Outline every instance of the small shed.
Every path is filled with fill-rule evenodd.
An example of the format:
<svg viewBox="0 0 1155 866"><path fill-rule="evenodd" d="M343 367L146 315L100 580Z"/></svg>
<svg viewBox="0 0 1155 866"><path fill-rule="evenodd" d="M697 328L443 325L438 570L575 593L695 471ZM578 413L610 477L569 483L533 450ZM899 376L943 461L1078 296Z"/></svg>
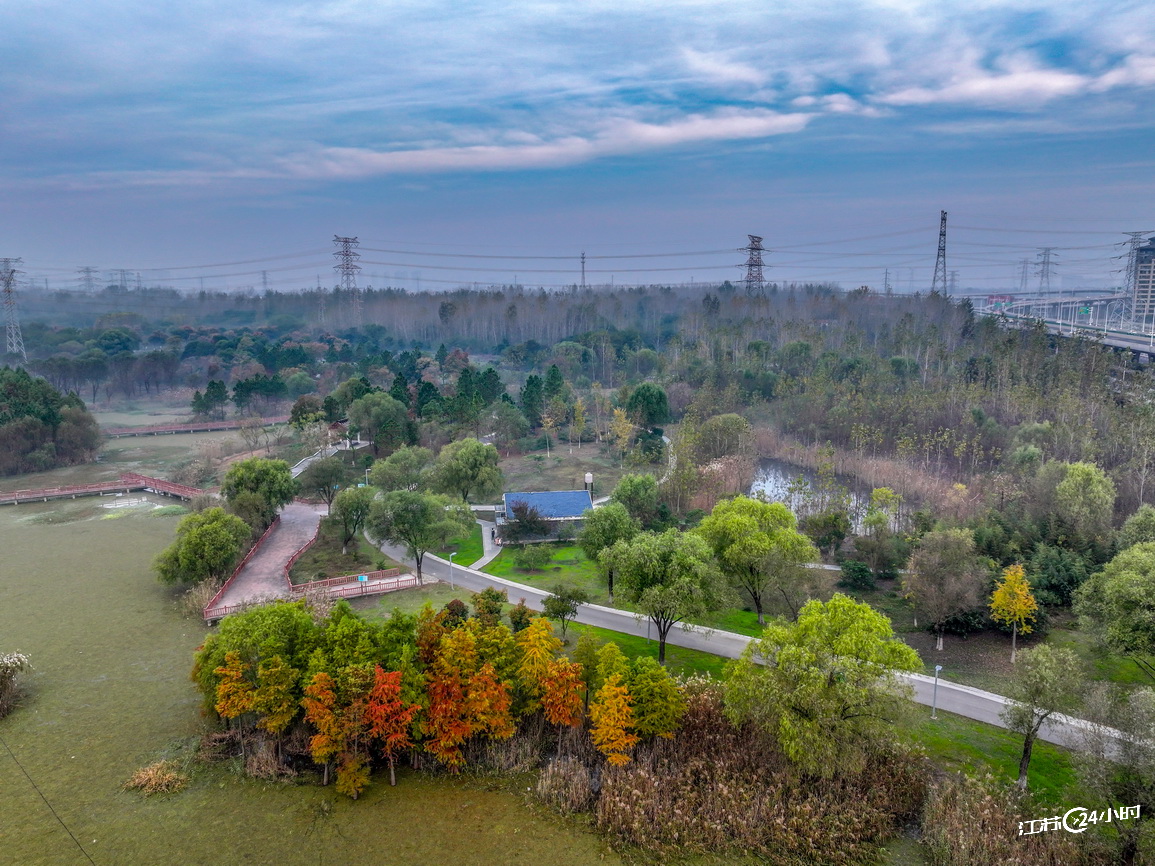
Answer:
<svg viewBox="0 0 1155 866"><path fill-rule="evenodd" d="M504 537L504 529L513 519L514 507L522 503L534 509L542 519L549 524L549 533L541 538L521 540L548 540L556 535L563 525L572 525L575 530L580 528L582 517L586 511L594 507L589 490L565 490L567 491L513 492L503 494L502 504L496 511L495 517L498 537Z"/></svg>

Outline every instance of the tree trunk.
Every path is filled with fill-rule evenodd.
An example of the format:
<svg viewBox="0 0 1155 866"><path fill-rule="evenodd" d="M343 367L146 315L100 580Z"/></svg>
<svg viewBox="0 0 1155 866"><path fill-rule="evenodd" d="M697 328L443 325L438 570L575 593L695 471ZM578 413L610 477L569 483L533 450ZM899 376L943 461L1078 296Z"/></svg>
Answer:
<svg viewBox="0 0 1155 866"><path fill-rule="evenodd" d="M396 786L395 769L394 757L390 753L389 758L390 782L391 786Z"/></svg>
<svg viewBox="0 0 1155 866"><path fill-rule="evenodd" d="M936 651L942 651L943 647L943 631L940 625L937 629L937 634Z"/></svg>
<svg viewBox="0 0 1155 866"><path fill-rule="evenodd" d="M758 626L763 627L766 625L764 617L764 613L762 601L759 593L753 593L752 596L757 616Z"/></svg>
<svg viewBox="0 0 1155 866"><path fill-rule="evenodd" d="M416 568L419 585L423 585L422 564L423 552L415 555Z"/></svg>
<svg viewBox="0 0 1155 866"><path fill-rule="evenodd" d="M1037 735L1037 728L1028 732L1025 737L1023 751L1020 761L1018 778L1016 784L1021 791L1027 790L1027 776L1034 742Z"/></svg>
<svg viewBox="0 0 1155 866"><path fill-rule="evenodd" d="M612 569L607 570L608 582L608 589L609 603L612 607L614 603L614 574Z"/></svg>
<svg viewBox="0 0 1155 866"><path fill-rule="evenodd" d="M1013 622L1012 639L1012 652L1011 659L1013 665L1016 659L1017 639L1017 622Z"/></svg>
<svg viewBox="0 0 1155 866"><path fill-rule="evenodd" d="M658 658L659 664L664 666L665 662L665 652L668 633L674 623L670 623L663 628L660 624L656 623L659 634L659 653Z"/></svg>

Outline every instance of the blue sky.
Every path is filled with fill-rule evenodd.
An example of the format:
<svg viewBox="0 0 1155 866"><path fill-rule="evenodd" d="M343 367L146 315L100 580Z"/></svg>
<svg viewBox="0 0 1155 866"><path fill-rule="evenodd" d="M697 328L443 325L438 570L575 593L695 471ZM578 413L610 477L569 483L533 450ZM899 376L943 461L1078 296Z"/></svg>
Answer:
<svg viewBox="0 0 1155 866"><path fill-rule="evenodd" d="M899 287L930 281L940 208L951 212L949 264L963 286L998 288L1013 283L1015 264L1055 245L1064 285L1108 280L1121 232L1154 229L1155 21L1145 4L1098 2L689 2L225 2L147 3L130 0L47 0L5 8L6 60L0 76L0 255L22 256L30 279L67 284L76 265L142 270L144 281L238 287L261 282L248 265L178 271L179 267L278 256L265 266L273 287L333 281L326 250L334 234L359 236L365 247L406 253L366 252L364 281L442 287L464 282L572 283L573 260L449 259L444 253L537 256L676 254L681 256L590 261L591 282L710 281L739 276L738 254L709 252L741 246L748 232L764 235L771 280L830 279L881 286L885 267Z"/></svg>

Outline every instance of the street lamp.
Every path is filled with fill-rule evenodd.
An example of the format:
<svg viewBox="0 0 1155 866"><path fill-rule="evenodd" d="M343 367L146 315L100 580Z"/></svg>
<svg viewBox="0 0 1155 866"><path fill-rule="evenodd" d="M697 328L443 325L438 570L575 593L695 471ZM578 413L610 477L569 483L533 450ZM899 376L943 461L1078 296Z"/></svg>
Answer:
<svg viewBox="0 0 1155 866"><path fill-rule="evenodd" d="M451 589L455 589L453 578L453 559L457 552L452 552L448 554L449 566L449 581L451 585Z"/></svg>
<svg viewBox="0 0 1155 866"><path fill-rule="evenodd" d="M935 665L935 676L932 700L932 713L931 718L937 721L937 692L939 677L942 667L941 665Z"/></svg>
<svg viewBox="0 0 1155 866"><path fill-rule="evenodd" d="M369 467L366 467L364 471L365 477L365 486L368 487L369 485Z"/></svg>

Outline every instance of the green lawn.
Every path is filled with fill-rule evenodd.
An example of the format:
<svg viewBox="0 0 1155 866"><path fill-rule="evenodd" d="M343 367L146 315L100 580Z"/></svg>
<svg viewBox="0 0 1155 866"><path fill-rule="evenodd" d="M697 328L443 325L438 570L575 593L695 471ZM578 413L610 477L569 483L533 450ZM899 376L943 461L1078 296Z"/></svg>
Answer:
<svg viewBox="0 0 1155 866"><path fill-rule="evenodd" d="M658 641L601 628L572 622L568 629L566 651L572 651L582 633L589 633L606 642L614 641L628 657L648 656L657 659L658 651ZM728 659L708 653L666 644L666 667L674 675L687 675L708 673L719 679Z"/></svg>
<svg viewBox="0 0 1155 866"><path fill-rule="evenodd" d="M454 589L443 583L430 583L422 587L398 591L375 597L356 598L349 601L352 606L368 619L375 620L387 619L396 608L408 614L417 614L427 602L431 604L435 610L439 610L452 599L457 598L469 605L470 591L459 588Z"/></svg>
<svg viewBox="0 0 1155 866"><path fill-rule="evenodd" d="M409 570L387 556L361 536L349 548L349 552L343 555L339 537L335 532L322 530L320 538L295 563L290 573L290 578L295 585L310 581L361 573L384 568L400 567L404 570Z"/></svg>
<svg viewBox="0 0 1155 866"><path fill-rule="evenodd" d="M552 551L551 562L543 569L530 571L518 567L514 562L515 548L504 548L494 560L481 569L483 572L538 588L547 590L558 583L564 583L584 589L590 597L590 602L603 605L608 604L608 592L604 581L600 576L595 562L587 559L579 547L571 544L547 544Z"/></svg>
<svg viewBox="0 0 1155 866"><path fill-rule="evenodd" d="M475 523L471 532L467 537L454 539L445 547L434 552L439 557L446 558L449 553L456 553L454 563L460 565L470 565L482 557L484 551L482 537L482 527Z"/></svg>
<svg viewBox="0 0 1155 866"><path fill-rule="evenodd" d="M976 773L990 772L995 778L1009 785L1017 779L1023 741L1022 736L997 727L939 710L937 720L930 720L930 708L920 706L915 709L923 718L912 731L915 741L923 746L931 760L944 769ZM1067 750L1045 742L1036 742L1028 775L1028 788L1040 803L1053 804L1064 802L1064 794L1075 786L1076 779Z"/></svg>

